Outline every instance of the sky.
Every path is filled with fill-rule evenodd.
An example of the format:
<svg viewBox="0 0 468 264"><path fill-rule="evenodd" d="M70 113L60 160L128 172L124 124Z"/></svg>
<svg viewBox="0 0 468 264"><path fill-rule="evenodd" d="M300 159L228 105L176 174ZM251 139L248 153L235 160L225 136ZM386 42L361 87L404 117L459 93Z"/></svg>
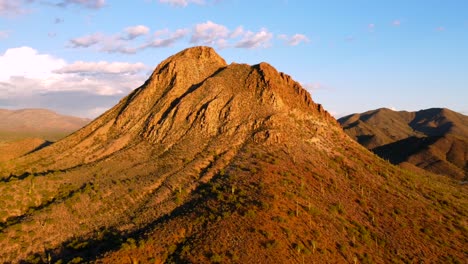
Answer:
<svg viewBox="0 0 468 264"><path fill-rule="evenodd" d="M156 66L164 59L186 48L200 45L211 46L228 62L255 64L266 61L280 71L288 74L310 92L314 101L321 104L337 118L353 113L385 107L396 110L414 111L435 107L444 107L468 115L468 0L326 0L321 1L307 0L130 0L0 0L0 108L14 109L25 108L47 108L63 114L94 118L116 104L119 100L144 83Z"/></svg>

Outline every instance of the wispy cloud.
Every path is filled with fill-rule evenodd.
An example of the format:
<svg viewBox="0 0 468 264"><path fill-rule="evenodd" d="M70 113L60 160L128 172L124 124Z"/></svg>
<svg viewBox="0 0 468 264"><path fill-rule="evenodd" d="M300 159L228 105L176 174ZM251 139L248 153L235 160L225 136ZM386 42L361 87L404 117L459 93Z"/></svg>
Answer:
<svg viewBox="0 0 468 264"><path fill-rule="evenodd" d="M98 51L102 52L111 53L134 54L139 51L149 48L162 47L167 47L172 45L179 40L184 37L190 32L186 29L179 29L171 33L168 29L156 31L152 36L138 42L133 41L138 37L148 35L151 29L143 25L137 25L139 26L126 27L122 32L112 35L108 35L101 33L96 33L76 38L69 40L69 44L68 47L73 48L83 48L96 47Z"/></svg>
<svg viewBox="0 0 468 264"><path fill-rule="evenodd" d="M100 33L95 33L93 34L84 36L77 38L71 39L70 42L72 48L78 48L82 47L87 48L99 43L100 42L104 39L104 35Z"/></svg>
<svg viewBox="0 0 468 264"><path fill-rule="evenodd" d="M180 7L184 7L188 6L188 5L193 3L194 4L201 5L205 4L205 1L203 0L159 0L159 2L165 4L169 4L173 6Z"/></svg>
<svg viewBox="0 0 468 264"><path fill-rule="evenodd" d="M62 7L66 7L72 5L76 5L82 7L93 9L98 9L104 7L106 3L105 4L106 0L64 0L55 5Z"/></svg>
<svg viewBox="0 0 468 264"><path fill-rule="evenodd" d="M375 31L376 25L373 23L369 23L367 27L369 32L372 33Z"/></svg>
<svg viewBox="0 0 468 264"><path fill-rule="evenodd" d="M242 36L244 34L244 30L243 26L238 26L235 30L230 33L229 38L236 38Z"/></svg>
<svg viewBox="0 0 468 264"><path fill-rule="evenodd" d="M436 31L441 32L446 30L446 28L442 26L439 26L435 28Z"/></svg>
<svg viewBox="0 0 468 264"><path fill-rule="evenodd" d="M29 12L30 11L26 8L26 4L33 2L35 0L0 0L0 16L14 16L24 14Z"/></svg>
<svg viewBox="0 0 468 264"><path fill-rule="evenodd" d="M124 31L126 34L123 39L132 40L140 36L142 36L148 34L150 31L151 30L147 27L143 25L138 25L136 26L128 27L124 29Z"/></svg>
<svg viewBox="0 0 468 264"><path fill-rule="evenodd" d="M235 47L240 48L246 48L250 49L262 47L264 48L272 46L271 45L270 40L273 38L273 34L270 32L265 28L264 28L257 32L248 31L244 34L242 39L235 44Z"/></svg>
<svg viewBox="0 0 468 264"><path fill-rule="evenodd" d="M73 63L65 65L65 66L53 71L53 73L65 74L69 74L69 73L86 75L107 74L135 74L149 69L142 63L137 63L115 62L100 61L98 62L91 62L77 61Z"/></svg>
<svg viewBox="0 0 468 264"><path fill-rule="evenodd" d="M310 42L309 38L306 36L302 34L296 34L290 37L286 35L282 34L277 36L279 37L277 38L284 40L287 45L292 46L296 46L300 44L301 43L306 43Z"/></svg>
<svg viewBox="0 0 468 264"><path fill-rule="evenodd" d="M68 48L96 48L97 51L111 53L134 54L148 48L158 48L171 46L184 39L191 44L209 45L219 48L245 48L249 49L260 48L266 48L273 45L272 41L274 34L263 28L258 31L245 30L242 26L238 26L232 30L226 26L211 21L196 24L191 28L180 28L173 31L165 29L155 31L150 35L151 29L144 25L131 26L125 28L120 32L111 35L98 32L91 34L75 38L69 40ZM296 46L302 43L311 42L304 34L296 34L291 36L285 35L278 35L278 38L283 39L287 45Z"/></svg>
<svg viewBox="0 0 468 264"><path fill-rule="evenodd" d="M198 24L194 27L190 42L198 44L199 43L212 45L215 44L217 40L222 39L228 37L230 31L226 26L214 23L211 21L206 21L208 22Z"/></svg>
<svg viewBox="0 0 468 264"><path fill-rule="evenodd" d="M401 20L397 19L393 21L392 24L394 26L399 27L401 24Z"/></svg>
<svg viewBox="0 0 468 264"><path fill-rule="evenodd" d="M27 5L37 2L45 5L61 7L64 8L70 6L75 6L83 8L94 9L99 9L105 6L107 0L62 0L58 1L46 0L0 0L0 16L5 16L3 17L22 15L31 12ZM57 24L63 22L63 19L57 18L53 22Z"/></svg>
<svg viewBox="0 0 468 264"><path fill-rule="evenodd" d="M219 48L227 48L231 47L242 48L250 48L268 47L271 45L270 41L274 35L264 28L257 32L247 31L241 26L236 27L234 30L230 30L227 26L215 23L211 21L197 24L193 27L190 43L216 46Z"/></svg>
<svg viewBox="0 0 468 264"><path fill-rule="evenodd" d="M138 49L142 50L140 49L151 48L155 48L166 47L171 46L179 40L183 38L189 33L189 29L179 29L174 32L170 32L170 31L166 29L166 30L156 32L153 38L151 39L145 44Z"/></svg>

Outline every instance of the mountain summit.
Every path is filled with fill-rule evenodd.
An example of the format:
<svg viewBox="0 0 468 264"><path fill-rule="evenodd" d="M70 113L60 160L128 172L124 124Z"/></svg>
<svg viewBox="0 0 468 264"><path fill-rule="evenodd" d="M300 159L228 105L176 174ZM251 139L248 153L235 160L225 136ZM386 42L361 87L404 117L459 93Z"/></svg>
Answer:
<svg viewBox="0 0 468 264"><path fill-rule="evenodd" d="M209 47L194 47L183 51L161 62L148 81L87 126L59 142L26 156L1 165L0 205L0 258L1 262L46 263L54 262L141 263L334 263L435 262L460 262L465 258L467 193L463 186L449 180L411 173L391 165L373 154L347 136L338 124L295 80L266 63L251 65L233 63L229 65Z"/></svg>

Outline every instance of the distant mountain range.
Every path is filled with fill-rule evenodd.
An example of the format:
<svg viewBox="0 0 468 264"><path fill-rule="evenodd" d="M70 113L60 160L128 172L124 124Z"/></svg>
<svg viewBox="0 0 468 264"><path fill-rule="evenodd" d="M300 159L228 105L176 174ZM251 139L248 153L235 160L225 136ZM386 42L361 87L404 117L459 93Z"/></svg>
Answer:
<svg viewBox="0 0 468 264"><path fill-rule="evenodd" d="M89 123L92 120L85 118L81 118L59 114L50 110L42 109L24 109L14 110L0 109L0 140L11 140L34 137L50 141L54 141L63 137L75 131Z"/></svg>
<svg viewBox="0 0 468 264"><path fill-rule="evenodd" d="M18 157L39 149L50 144L55 141L64 137L88 124L92 120L83 118L61 115L52 111L44 109L24 109L14 110L0 109L0 161L3 161Z"/></svg>
<svg viewBox="0 0 468 264"><path fill-rule="evenodd" d="M359 114L354 114L338 119L347 134L364 146L383 158L388 160L392 163L410 167L414 165L420 168L439 174L447 175L460 180L468 180L468 116L443 108L435 108L417 111L418 112L394 111L386 108L382 108Z"/></svg>

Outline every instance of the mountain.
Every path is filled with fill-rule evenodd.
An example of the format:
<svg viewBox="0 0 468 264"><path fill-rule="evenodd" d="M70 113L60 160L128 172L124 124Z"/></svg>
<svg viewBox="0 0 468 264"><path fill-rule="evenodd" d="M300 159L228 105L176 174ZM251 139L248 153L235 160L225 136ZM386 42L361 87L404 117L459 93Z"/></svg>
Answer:
<svg viewBox="0 0 468 264"><path fill-rule="evenodd" d="M416 166L435 173L447 175L460 180L468 180L468 116L443 108L437 108L422 110L416 112L398 111L383 108L359 114L349 115L338 120L347 134L367 148L373 151L381 157L390 161L395 164L400 164L407 167Z"/></svg>
<svg viewBox="0 0 468 264"><path fill-rule="evenodd" d="M232 63L228 65L212 48L195 47L181 51L160 63L147 81L111 109L83 128L62 140L40 150L12 161L1 163L0 180L0 261L29 263L82 262L109 263L270 263L377 262L462 262L467 256L466 220L468 204L466 186L445 177L417 174L394 166L376 156L347 136L336 121L294 80L266 63L251 65Z"/></svg>
<svg viewBox="0 0 468 264"><path fill-rule="evenodd" d="M76 117L61 115L52 111L44 109L26 109L14 110L0 109L0 141L9 141L27 138L39 138L50 141L55 141L77 130L90 122L90 120Z"/></svg>

